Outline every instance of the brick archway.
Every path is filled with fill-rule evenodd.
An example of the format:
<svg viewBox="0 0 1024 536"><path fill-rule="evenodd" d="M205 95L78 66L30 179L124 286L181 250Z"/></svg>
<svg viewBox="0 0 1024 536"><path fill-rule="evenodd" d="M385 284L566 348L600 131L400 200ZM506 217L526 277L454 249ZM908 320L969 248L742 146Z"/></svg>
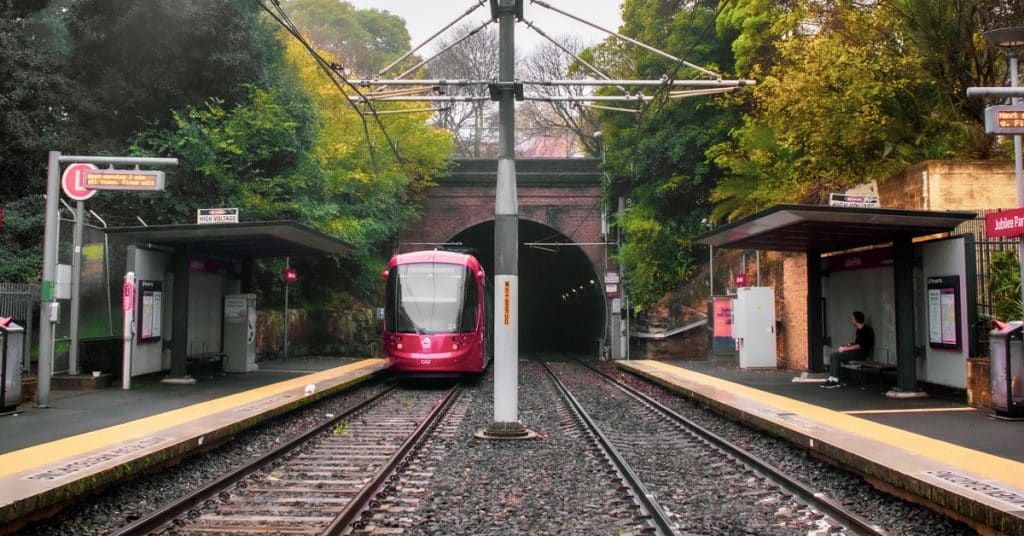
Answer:
<svg viewBox="0 0 1024 536"><path fill-rule="evenodd" d="M601 172L598 159L577 158L573 159L525 159L516 161L520 219L550 227L581 247L599 274L604 271L608 250L603 246L601 196ZM446 242L463 231L494 219L495 187L497 168L497 159L467 159L454 161L449 176L436 179L437 186L428 190L422 207L420 220L400 233L399 251L404 252Z"/></svg>

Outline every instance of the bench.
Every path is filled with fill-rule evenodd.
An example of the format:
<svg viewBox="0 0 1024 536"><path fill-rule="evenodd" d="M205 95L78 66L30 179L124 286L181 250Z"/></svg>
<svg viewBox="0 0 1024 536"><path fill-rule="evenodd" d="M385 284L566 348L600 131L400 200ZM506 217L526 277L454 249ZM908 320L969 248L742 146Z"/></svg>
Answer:
<svg viewBox="0 0 1024 536"><path fill-rule="evenodd" d="M895 371L897 368L895 364L887 363L876 361L849 361L841 365L842 368L858 376L863 380L870 376L876 381L872 383L881 384L884 372Z"/></svg>
<svg viewBox="0 0 1024 536"><path fill-rule="evenodd" d="M195 365L203 369L210 368L215 372L220 373L224 373L224 367L227 354L222 352L199 352L201 353L191 354L186 357L188 367Z"/></svg>

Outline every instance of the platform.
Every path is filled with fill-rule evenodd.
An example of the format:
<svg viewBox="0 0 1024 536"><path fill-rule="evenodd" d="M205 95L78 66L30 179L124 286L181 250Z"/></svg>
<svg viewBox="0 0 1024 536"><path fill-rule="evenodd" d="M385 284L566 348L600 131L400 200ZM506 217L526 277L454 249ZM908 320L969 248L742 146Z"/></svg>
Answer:
<svg viewBox="0 0 1024 536"><path fill-rule="evenodd" d="M135 475L140 472L229 437L260 422L338 392L385 372L388 363L383 359L335 360L294 360L262 363L260 372L211 376L191 385L165 385L155 381L133 382L133 390L110 389L55 393L50 408L32 408L30 402L20 407L22 413L0 417L0 504L0 526L50 508ZM311 394L306 387L312 383L316 386Z"/></svg>
<svg viewBox="0 0 1024 536"><path fill-rule="evenodd" d="M940 399L895 400L884 397L884 387L846 385L838 389L821 389L817 383L793 383L798 373L787 371L744 371L710 362L670 362L648 361L619 361L618 366L710 406L735 419L778 436L852 470L902 496L934 506L978 528L986 527L1010 534L1024 534L1024 423L989 420L987 411Z"/></svg>

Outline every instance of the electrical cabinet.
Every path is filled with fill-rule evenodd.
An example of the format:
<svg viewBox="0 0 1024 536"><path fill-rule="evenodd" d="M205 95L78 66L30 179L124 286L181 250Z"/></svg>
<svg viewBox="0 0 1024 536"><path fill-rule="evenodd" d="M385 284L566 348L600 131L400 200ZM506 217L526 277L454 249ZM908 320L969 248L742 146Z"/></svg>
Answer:
<svg viewBox="0 0 1024 536"><path fill-rule="evenodd" d="M733 336L736 341L740 368L773 368L777 367L774 297L774 290L769 287L737 287L737 294L733 304Z"/></svg>

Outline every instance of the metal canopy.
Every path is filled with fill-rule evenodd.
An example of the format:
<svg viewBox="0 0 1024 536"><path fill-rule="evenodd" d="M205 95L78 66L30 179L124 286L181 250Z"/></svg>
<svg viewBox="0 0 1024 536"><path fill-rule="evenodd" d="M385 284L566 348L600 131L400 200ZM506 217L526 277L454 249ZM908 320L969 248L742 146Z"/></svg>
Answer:
<svg viewBox="0 0 1024 536"><path fill-rule="evenodd" d="M244 258L339 255L348 253L353 249L353 245L329 236L312 228L293 221L269 221L223 224L190 224L108 228L106 233L137 243L145 243L173 247L186 247L189 251L223 257Z"/></svg>
<svg viewBox="0 0 1024 536"><path fill-rule="evenodd" d="M721 248L779 251L814 251L825 253L891 242L898 238L912 238L951 231L959 224L976 216L973 212L929 211L780 204L695 237L695 242Z"/></svg>

